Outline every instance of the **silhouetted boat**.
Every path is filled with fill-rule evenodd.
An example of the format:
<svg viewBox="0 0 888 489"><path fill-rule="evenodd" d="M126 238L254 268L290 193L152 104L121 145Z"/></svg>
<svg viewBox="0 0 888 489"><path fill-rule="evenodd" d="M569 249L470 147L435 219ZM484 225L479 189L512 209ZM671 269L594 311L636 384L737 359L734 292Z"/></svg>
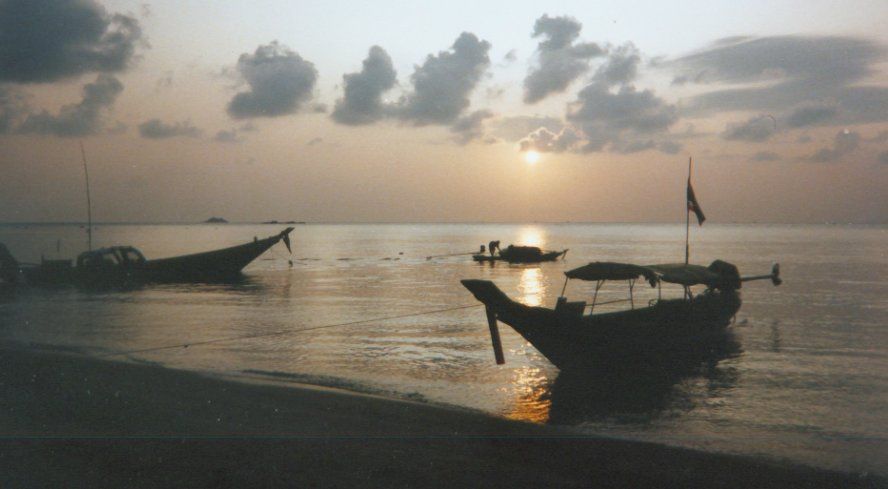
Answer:
<svg viewBox="0 0 888 489"><path fill-rule="evenodd" d="M742 304L738 290L744 280L771 279L776 286L780 283L779 266L775 265L771 274L751 277L740 277L735 265L718 260L708 267L685 264L645 266L606 262L597 262L566 272L566 278L597 282L591 312L585 315L586 301L570 302L560 296L554 309L528 306L512 300L489 280L464 280L460 281L486 308L497 363L505 363L497 325L498 320L508 324L550 361L562 370L614 360L621 361L624 356L642 355L647 361L680 353L688 344L701 341L712 335L723 333ZM594 308L598 291L605 280L629 280L631 310L594 314ZM686 288L685 297L680 299L656 299L648 307L634 308L632 289L637 278L644 278L653 287L659 287L661 282L678 283ZM691 285L706 285L706 291L694 297L688 292Z"/></svg>
<svg viewBox="0 0 888 489"><path fill-rule="evenodd" d="M43 260L40 264L20 267L25 283L37 285L66 285L70 284L103 286L112 285L125 285L156 282L214 281L237 277L247 265L282 239L290 250L289 233L295 228L289 227L276 235L227 248L199 253L147 261L138 249L130 246L115 246L80 253L73 267L70 260Z"/></svg>
<svg viewBox="0 0 888 489"><path fill-rule="evenodd" d="M566 254L567 249L560 251L544 251L537 247L529 246L519 246L509 245L507 248L500 250L497 255L490 255L479 253L473 255L473 260L479 262L486 262L505 261L511 263L537 263L547 261L554 261Z"/></svg>

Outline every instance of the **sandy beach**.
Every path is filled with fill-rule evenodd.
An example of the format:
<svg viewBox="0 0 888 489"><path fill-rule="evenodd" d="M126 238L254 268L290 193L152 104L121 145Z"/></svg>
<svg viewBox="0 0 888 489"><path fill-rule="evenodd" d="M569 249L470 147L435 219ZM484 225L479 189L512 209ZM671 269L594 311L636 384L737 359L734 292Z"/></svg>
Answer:
<svg viewBox="0 0 888 489"><path fill-rule="evenodd" d="M843 474L747 458L712 454L655 445L576 436L558 428L507 421L483 414L325 389L248 384L152 366L99 360L63 353L2 349L0 379L3 413L0 417L0 487L560 487L885 487L885 481L854 474Z"/></svg>

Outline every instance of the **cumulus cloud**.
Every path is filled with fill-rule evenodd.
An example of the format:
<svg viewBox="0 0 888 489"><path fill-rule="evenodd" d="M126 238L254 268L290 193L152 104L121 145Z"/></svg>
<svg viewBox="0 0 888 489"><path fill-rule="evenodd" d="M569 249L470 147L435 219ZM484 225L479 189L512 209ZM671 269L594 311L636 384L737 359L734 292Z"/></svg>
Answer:
<svg viewBox="0 0 888 489"><path fill-rule="evenodd" d="M558 132L553 132L544 127L540 127L519 141L520 151L557 152L563 152L573 149L582 139L579 134L571 128L565 127Z"/></svg>
<svg viewBox="0 0 888 489"><path fill-rule="evenodd" d="M834 139L834 143L832 148L822 148L808 158L811 162L834 162L851 153L859 147L861 138L859 133L852 131L846 129L838 132Z"/></svg>
<svg viewBox="0 0 888 489"><path fill-rule="evenodd" d="M544 37L538 44L538 65L531 69L524 81L524 102L529 103L536 103L551 94L563 92L570 84L590 68L590 60L604 54L604 50L594 43L576 43L583 25L574 18L564 16L560 17L551 17L544 15L535 21L533 37Z"/></svg>
<svg viewBox="0 0 888 489"><path fill-rule="evenodd" d="M319 74L312 63L303 59L300 55L275 41L267 45L259 46L253 54L245 53L239 57L236 69L249 86L249 90L237 93L228 105L228 114L234 118L275 117L298 112L311 98Z"/></svg>
<svg viewBox="0 0 888 489"><path fill-rule="evenodd" d="M635 80L637 73L637 67L641 60L639 51L631 42L610 51L605 62L598 68L593 78L596 82L610 86L629 83Z"/></svg>
<svg viewBox="0 0 888 489"><path fill-rule="evenodd" d="M141 30L137 20L132 17L120 14L108 14L102 6L92 0L0 0L0 81L25 83L38 82L51 82L64 78L91 72L112 73L124 70L131 61L141 36Z"/></svg>
<svg viewBox="0 0 888 489"><path fill-rule="evenodd" d="M467 144L473 140L482 138L484 134L484 121L494 116L493 113L487 110L479 110L460 118L449 128L455 135L455 140L461 144Z"/></svg>
<svg viewBox="0 0 888 489"><path fill-rule="evenodd" d="M724 39L701 51L675 60L667 64L680 72L676 79L693 80L702 86L724 84L734 85L732 88L718 89L692 97L688 109L698 113L734 110L761 111L792 111L788 117L800 125L819 123L837 115L836 123L888 121L888 87L867 81L867 77L876 72L876 65L886 58L886 48L876 42L861 38L834 36L774 36L770 37L744 37ZM823 100L835 101L836 114L828 110L796 107L821 104Z"/></svg>
<svg viewBox="0 0 888 489"><path fill-rule="evenodd" d="M488 53L491 46L489 42L480 40L473 34L464 31L456 40L450 50L440 52L436 55L429 55L421 66L417 66L411 77L412 91L403 97L396 108L397 117L418 126L433 124L450 124L456 121L470 105L469 97L490 64Z"/></svg>
<svg viewBox="0 0 888 489"><path fill-rule="evenodd" d="M737 140L755 142L760 142L768 140L776 131L776 123L771 116L765 115L759 115L748 120L742 123L730 123L722 135L723 138L729 140Z"/></svg>
<svg viewBox="0 0 888 489"><path fill-rule="evenodd" d="M391 59L384 49L378 46L373 46L370 50L368 56L363 62L362 71L344 75L344 97L337 101L332 114L333 119L341 124L354 125L370 124L384 117L386 108L382 100L383 93L393 88L396 82L396 74Z"/></svg>
<svg viewBox="0 0 888 489"><path fill-rule="evenodd" d="M99 133L104 127L103 113L114 104L117 97L123 90L123 84L112 75L102 74L97 77L96 81L85 85L83 89L83 97L80 103L63 106L58 115L53 115L45 111L29 114L17 131L22 133L53 135L65 137L76 137Z"/></svg>
<svg viewBox="0 0 888 489"><path fill-rule="evenodd" d="M591 84L583 89L568 109L567 119L583 133L585 143L582 149L586 151L599 151L609 144L611 149L622 152L631 152L656 147L653 135L657 134L664 135L670 126L678 120L677 108L655 95L651 90L638 91L633 85L623 85L615 93L602 84Z"/></svg>
<svg viewBox="0 0 888 489"><path fill-rule="evenodd" d="M542 128L552 133L560 133L564 125L563 121L557 118L541 116L513 116L500 118L493 123L491 131L494 136L510 141L515 142L522 140L530 133Z"/></svg>
<svg viewBox="0 0 888 489"><path fill-rule="evenodd" d="M166 123L158 119L152 119L142 123L138 127L139 133L142 137L152 139L165 139L175 137L190 137L195 138L201 136L202 131L192 125L190 121L185 121L173 123Z"/></svg>

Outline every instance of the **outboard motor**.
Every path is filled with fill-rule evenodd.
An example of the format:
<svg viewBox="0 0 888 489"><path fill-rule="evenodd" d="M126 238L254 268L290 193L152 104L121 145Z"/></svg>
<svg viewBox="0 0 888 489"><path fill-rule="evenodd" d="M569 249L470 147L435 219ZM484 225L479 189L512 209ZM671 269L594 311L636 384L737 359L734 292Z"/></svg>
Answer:
<svg viewBox="0 0 888 489"><path fill-rule="evenodd" d="M725 291L740 290L742 284L738 268L733 264L720 260L714 260L708 267L709 270L715 273L719 276L719 281L711 287Z"/></svg>

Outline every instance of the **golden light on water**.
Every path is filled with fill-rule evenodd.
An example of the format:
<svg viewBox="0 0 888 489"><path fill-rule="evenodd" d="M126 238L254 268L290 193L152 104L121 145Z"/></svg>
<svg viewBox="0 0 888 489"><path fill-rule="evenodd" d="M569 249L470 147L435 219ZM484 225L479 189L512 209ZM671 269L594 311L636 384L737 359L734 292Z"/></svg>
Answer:
<svg viewBox="0 0 888 489"><path fill-rule="evenodd" d="M535 151L527 151L524 156L526 163L533 165L539 161L540 157L540 153L539 153Z"/></svg>
<svg viewBox="0 0 888 489"><path fill-rule="evenodd" d="M521 229L519 233L519 238L516 244L524 246L531 246L544 247L545 241L543 231L538 227L532 226L528 226Z"/></svg>
<svg viewBox="0 0 888 489"><path fill-rule="evenodd" d="M542 272L538 267L524 269L522 272L520 282L518 287L522 294L521 302L529 306L541 306L545 290L542 279Z"/></svg>

